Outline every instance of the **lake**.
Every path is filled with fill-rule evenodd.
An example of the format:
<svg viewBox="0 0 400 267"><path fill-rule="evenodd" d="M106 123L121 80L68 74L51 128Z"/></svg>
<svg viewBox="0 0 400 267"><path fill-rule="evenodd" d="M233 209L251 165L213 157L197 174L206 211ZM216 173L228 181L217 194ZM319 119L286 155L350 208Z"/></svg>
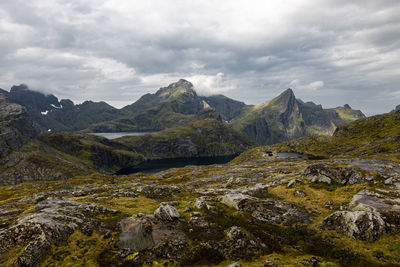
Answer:
<svg viewBox="0 0 400 267"><path fill-rule="evenodd" d="M114 174L120 175L124 175L141 172L142 173L154 173L158 172L172 168L177 168L184 167L190 165L202 165L223 164L227 163L234 159L237 155L230 155L226 156L202 157L175 158L163 159L159 159L149 160L140 164L130 167L125 168L118 171Z"/></svg>
<svg viewBox="0 0 400 267"><path fill-rule="evenodd" d="M119 138L125 136L139 136L147 134L153 133L155 132L110 132L106 133L88 133L90 134L104 137L108 139L114 139Z"/></svg>

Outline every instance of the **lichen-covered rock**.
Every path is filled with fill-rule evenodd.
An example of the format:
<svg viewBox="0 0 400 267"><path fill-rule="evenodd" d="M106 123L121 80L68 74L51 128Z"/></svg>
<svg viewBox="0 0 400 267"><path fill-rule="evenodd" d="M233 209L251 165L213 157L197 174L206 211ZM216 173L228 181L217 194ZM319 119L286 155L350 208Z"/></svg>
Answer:
<svg viewBox="0 0 400 267"><path fill-rule="evenodd" d="M305 178L313 182L320 183L328 183L326 184L336 183L344 185L348 184L353 185L351 184L361 183L365 180L364 176L353 168L345 168L337 170L322 163L318 163L309 166L305 168L302 174Z"/></svg>
<svg viewBox="0 0 400 267"><path fill-rule="evenodd" d="M300 190L295 190L293 193L294 196L301 198L306 197L307 195L304 191Z"/></svg>
<svg viewBox="0 0 400 267"><path fill-rule="evenodd" d="M226 230L225 231L226 236L231 239L235 240L237 239L246 238L247 236L240 227L236 226L232 226Z"/></svg>
<svg viewBox="0 0 400 267"><path fill-rule="evenodd" d="M119 249L130 249L134 251L138 251L142 249L154 247L155 243L152 234L152 224L150 220L146 217L142 218L137 216L133 216L124 219L119 223L121 232L119 240L116 245Z"/></svg>
<svg viewBox="0 0 400 267"><path fill-rule="evenodd" d="M385 233L385 222L381 217L379 213L374 212L362 211L337 211L325 218L323 222L323 227L328 229L332 229L343 233L350 237L362 240L371 242L376 240Z"/></svg>
<svg viewBox="0 0 400 267"><path fill-rule="evenodd" d="M171 196L174 193L179 193L181 189L177 186L156 185L139 185L134 188L137 192L144 194L146 197L150 198L159 199Z"/></svg>
<svg viewBox="0 0 400 267"><path fill-rule="evenodd" d="M258 199L254 197L250 196L240 193L231 193L225 195L221 197L221 202L229 207L233 208L237 210L244 210L248 207L257 202L258 202Z"/></svg>
<svg viewBox="0 0 400 267"><path fill-rule="evenodd" d="M178 219L181 217L177 209L174 207L168 204L163 202L164 203L161 203L159 209L158 207L154 213L155 217L163 221L173 221Z"/></svg>
<svg viewBox="0 0 400 267"><path fill-rule="evenodd" d="M308 214L301 208L293 204L275 199L270 198L268 199L262 199L242 194L228 194L221 197L221 202L229 207L242 211L251 212L251 217L259 222L264 223L268 223L278 225L289 225L295 222L299 222L308 223Z"/></svg>
<svg viewBox="0 0 400 267"><path fill-rule="evenodd" d="M341 177L340 173L332 168L329 167L322 163L319 163L307 166L303 172L303 176L307 179L311 180L313 182L325 183L330 184L333 182L344 184L347 182L346 180Z"/></svg>
<svg viewBox="0 0 400 267"><path fill-rule="evenodd" d="M17 246L26 246L15 262L15 266L33 266L37 264L51 246L65 239L71 234L80 226L87 225L90 220L85 216L89 213L118 213L119 211L108 209L102 206L91 204L85 204L58 197L50 197L45 200L38 202L33 213L24 216L17 219L16 223L8 228L0 231L0 256L9 250ZM97 222L92 225L99 225Z"/></svg>

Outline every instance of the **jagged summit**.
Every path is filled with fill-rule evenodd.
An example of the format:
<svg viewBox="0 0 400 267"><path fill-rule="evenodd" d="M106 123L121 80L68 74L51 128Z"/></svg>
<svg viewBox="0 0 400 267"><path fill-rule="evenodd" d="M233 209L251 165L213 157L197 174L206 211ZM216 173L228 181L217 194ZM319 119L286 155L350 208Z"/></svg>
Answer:
<svg viewBox="0 0 400 267"><path fill-rule="evenodd" d="M351 106L348 104L346 104L342 107L349 109L351 109Z"/></svg>
<svg viewBox="0 0 400 267"><path fill-rule="evenodd" d="M294 105L296 102L296 98L294 93L292 89L290 88L288 88L278 96L268 102L268 105L277 105L283 107L283 106Z"/></svg>
<svg viewBox="0 0 400 267"><path fill-rule="evenodd" d="M197 97L197 95L193 88L194 88L193 84L187 80L181 79L179 81L171 84L167 87L160 88L156 93L156 96L160 97L163 101L166 101L171 99L172 98L176 98L183 94L188 95L193 97Z"/></svg>

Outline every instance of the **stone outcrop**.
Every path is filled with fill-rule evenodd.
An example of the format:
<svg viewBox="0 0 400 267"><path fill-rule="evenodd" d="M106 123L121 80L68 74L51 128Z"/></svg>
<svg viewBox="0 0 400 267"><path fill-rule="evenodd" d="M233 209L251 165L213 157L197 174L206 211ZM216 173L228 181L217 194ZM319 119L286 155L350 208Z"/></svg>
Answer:
<svg viewBox="0 0 400 267"><path fill-rule="evenodd" d="M79 227L81 231L90 235L94 228L100 229L103 228L99 221L89 219L86 215L100 213L118 213L119 211L108 209L102 206L91 204L85 204L58 197L50 197L37 203L33 213L24 216L17 219L16 223L12 225L8 228L0 231L0 257L9 250L17 246L25 246L24 250L19 256L14 264L17 266L36 266L51 246L64 240L70 235Z"/></svg>
<svg viewBox="0 0 400 267"><path fill-rule="evenodd" d="M162 202L160 205L160 207L156 209L155 213L154 211L154 216L159 219L163 221L173 221L178 219L181 217L177 209L169 204L167 203Z"/></svg>
<svg viewBox="0 0 400 267"><path fill-rule="evenodd" d="M398 230L400 225L400 199L386 196L365 190L363 190L354 195L349 205L349 211L337 211L325 218L323 222L323 227L336 230L345 234L350 237L371 242L380 238L385 232L393 230Z"/></svg>
<svg viewBox="0 0 400 267"><path fill-rule="evenodd" d="M39 131L30 119L27 113L25 108L17 104L13 104L8 101L5 95L0 94L0 157L6 156L12 151L19 148L26 142L37 135Z"/></svg>
<svg viewBox="0 0 400 267"><path fill-rule="evenodd" d="M120 229L120 235L119 240L116 245L119 249L130 249L135 251L139 251L139 250L153 247L155 244L152 233L152 224L150 220L145 217L132 216L124 219L119 223Z"/></svg>
<svg viewBox="0 0 400 267"><path fill-rule="evenodd" d="M264 199L254 197L239 193L231 193L225 195L221 197L221 202L229 207L233 208L237 210L251 212L252 218L261 223L267 223L277 225L289 225L295 222L299 222L308 223L308 214L301 208L293 204L275 199L270 198Z"/></svg>
<svg viewBox="0 0 400 267"><path fill-rule="evenodd" d="M385 223L379 214L374 212L360 211L337 211L325 218L323 222L323 227L330 229L336 230L345 234L350 237L362 240L371 242L376 240L385 233Z"/></svg>
<svg viewBox="0 0 400 267"><path fill-rule="evenodd" d="M318 163L309 166L305 168L302 174L304 178L316 183L325 183L330 184L335 183L344 185L349 184L354 184L364 182L365 180L362 174L355 170L351 168L345 168L337 170L322 163Z"/></svg>

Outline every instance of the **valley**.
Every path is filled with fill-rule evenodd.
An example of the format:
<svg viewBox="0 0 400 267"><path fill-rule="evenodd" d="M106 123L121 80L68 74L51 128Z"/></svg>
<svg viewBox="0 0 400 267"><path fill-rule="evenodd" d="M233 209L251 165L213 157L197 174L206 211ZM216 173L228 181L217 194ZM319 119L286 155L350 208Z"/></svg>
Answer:
<svg viewBox="0 0 400 267"><path fill-rule="evenodd" d="M80 105L70 105L67 113L68 101L38 94L37 99L47 99L54 109L42 115L43 108L34 108L21 98L17 101L6 92L0 102L2 155L0 159L0 266L253 266L396 266L400 261L400 197L400 112L395 112L369 117L346 106L325 110L321 106L297 100L290 89L265 104L252 106L222 96L198 97L190 82L181 80L152 94L145 95L135 103L120 110L88 102ZM32 92L25 88L20 90L26 95ZM136 134L143 131L152 131L145 134ZM92 111L100 106L100 111Z"/></svg>

